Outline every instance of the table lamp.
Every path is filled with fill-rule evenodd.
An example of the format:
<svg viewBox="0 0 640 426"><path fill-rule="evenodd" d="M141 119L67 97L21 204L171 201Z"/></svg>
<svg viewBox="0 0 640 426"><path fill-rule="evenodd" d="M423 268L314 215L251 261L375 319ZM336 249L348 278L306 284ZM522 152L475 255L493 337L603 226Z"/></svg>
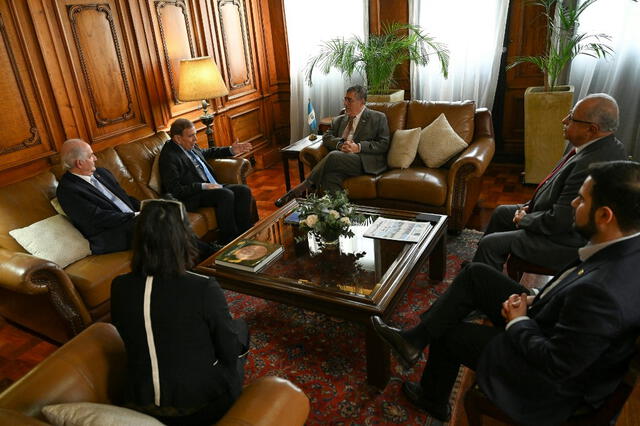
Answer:
<svg viewBox="0 0 640 426"><path fill-rule="evenodd" d="M181 101L189 101L202 100L203 115L199 119L206 127L206 134L209 147L215 147L212 127L214 118L214 114L206 112L210 104L207 100L227 95L229 92L215 63L211 57L201 57L197 58L185 59L180 60L180 69L178 91L178 99Z"/></svg>

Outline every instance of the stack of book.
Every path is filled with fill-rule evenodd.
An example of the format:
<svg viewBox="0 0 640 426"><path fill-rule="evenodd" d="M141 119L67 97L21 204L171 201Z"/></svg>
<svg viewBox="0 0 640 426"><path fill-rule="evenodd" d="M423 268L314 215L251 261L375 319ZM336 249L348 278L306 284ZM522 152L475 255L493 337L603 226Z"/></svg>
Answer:
<svg viewBox="0 0 640 426"><path fill-rule="evenodd" d="M258 272L275 259L284 251L283 246L266 242L251 240L241 240L224 250L215 257L215 264L252 272Z"/></svg>

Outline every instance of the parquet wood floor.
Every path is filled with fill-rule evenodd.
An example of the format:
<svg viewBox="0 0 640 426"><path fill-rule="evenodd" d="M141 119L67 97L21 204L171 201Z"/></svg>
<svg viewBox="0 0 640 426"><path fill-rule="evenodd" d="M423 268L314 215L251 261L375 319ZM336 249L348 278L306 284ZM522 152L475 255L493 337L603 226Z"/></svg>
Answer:
<svg viewBox="0 0 640 426"><path fill-rule="evenodd" d="M0 317L0 391L21 377L55 350L56 346L8 323ZM479 201L467 226L479 230L484 230L494 208L500 204L522 203L530 199L535 187L522 185L520 175L523 167L518 165L493 164L488 169L485 175ZM255 171L247 179L256 200L260 217L264 217L277 210L273 202L285 193L283 169L281 163L270 168ZM640 426L640 388L636 388L633 396L616 424L626 426ZM298 184L297 163L291 159L290 165L292 186Z"/></svg>

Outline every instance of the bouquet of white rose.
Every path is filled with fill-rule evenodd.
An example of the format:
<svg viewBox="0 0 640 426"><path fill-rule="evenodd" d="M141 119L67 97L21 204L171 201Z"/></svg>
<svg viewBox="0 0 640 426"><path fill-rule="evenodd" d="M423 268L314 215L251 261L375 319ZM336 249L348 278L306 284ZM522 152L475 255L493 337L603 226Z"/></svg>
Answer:
<svg viewBox="0 0 640 426"><path fill-rule="evenodd" d="M354 235L350 228L351 224L363 220L363 216L357 213L350 203L346 191L338 191L334 193L329 193L319 197L313 194L303 201L297 211L300 219L299 225L303 231L309 231L321 238L327 243L336 242L341 235L351 237ZM308 233L304 233L301 239L305 239Z"/></svg>

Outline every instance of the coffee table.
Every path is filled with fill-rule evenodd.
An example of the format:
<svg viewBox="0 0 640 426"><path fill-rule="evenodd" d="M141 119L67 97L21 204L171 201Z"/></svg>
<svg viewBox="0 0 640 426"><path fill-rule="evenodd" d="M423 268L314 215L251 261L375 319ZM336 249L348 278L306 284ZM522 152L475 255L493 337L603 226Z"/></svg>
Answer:
<svg viewBox="0 0 640 426"><path fill-rule="evenodd" d="M442 280L445 272L447 215L431 215L433 229L417 243L409 243L367 238L362 236L365 230L378 216L415 221L416 212L357 206L357 210L367 218L365 223L351 226L352 231L357 235L351 238L340 237L340 248L326 249L311 235L305 240L296 242L296 238L302 235L298 225L286 223L285 218L293 212L303 200L293 200L269 216L263 219L236 240L251 239L284 245L284 253L258 272L250 272L214 264L216 254L202 262L196 269L200 273L216 277L223 288L299 307L362 324L365 330L368 383L383 390L386 385L390 374L390 352L371 327L370 317L376 314L388 320L410 284L425 262L429 260L429 275L431 279Z"/></svg>

